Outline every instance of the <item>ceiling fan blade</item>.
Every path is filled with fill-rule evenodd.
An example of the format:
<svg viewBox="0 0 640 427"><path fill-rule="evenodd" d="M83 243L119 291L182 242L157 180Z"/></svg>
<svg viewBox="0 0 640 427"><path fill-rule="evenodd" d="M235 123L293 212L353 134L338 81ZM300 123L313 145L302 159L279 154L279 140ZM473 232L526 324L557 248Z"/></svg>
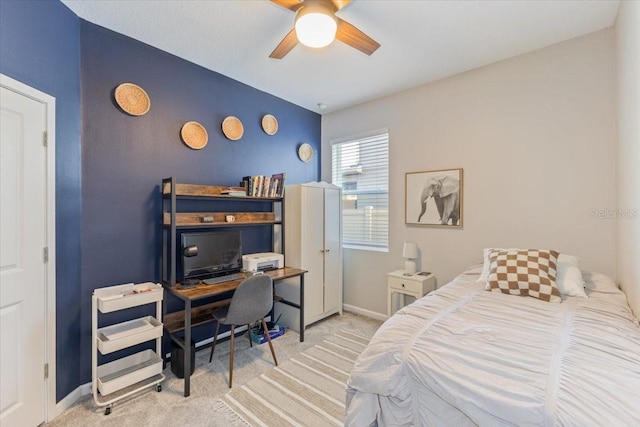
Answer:
<svg viewBox="0 0 640 427"><path fill-rule="evenodd" d="M351 24L341 19L336 17L338 24L336 35L337 39L358 50L368 55L370 55L376 51L381 45Z"/></svg>
<svg viewBox="0 0 640 427"><path fill-rule="evenodd" d="M270 0L274 3L280 6L295 12L303 5L302 1L298 0Z"/></svg>
<svg viewBox="0 0 640 427"><path fill-rule="evenodd" d="M292 29L283 39L269 56L270 58L277 59L281 59L287 54L298 44L298 40L296 34L295 29Z"/></svg>
<svg viewBox="0 0 640 427"><path fill-rule="evenodd" d="M350 0L331 0L331 1L336 8L336 10L340 10L346 6L352 1Z"/></svg>

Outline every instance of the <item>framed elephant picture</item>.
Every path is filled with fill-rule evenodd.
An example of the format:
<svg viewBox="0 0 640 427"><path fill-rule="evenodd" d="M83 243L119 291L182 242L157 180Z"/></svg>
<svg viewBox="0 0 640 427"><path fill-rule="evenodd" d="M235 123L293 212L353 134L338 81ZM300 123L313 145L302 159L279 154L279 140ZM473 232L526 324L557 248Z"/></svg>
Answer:
<svg viewBox="0 0 640 427"><path fill-rule="evenodd" d="M405 173L405 225L420 225L450 227L462 227L463 221L462 209L463 203L463 168L410 172Z"/></svg>

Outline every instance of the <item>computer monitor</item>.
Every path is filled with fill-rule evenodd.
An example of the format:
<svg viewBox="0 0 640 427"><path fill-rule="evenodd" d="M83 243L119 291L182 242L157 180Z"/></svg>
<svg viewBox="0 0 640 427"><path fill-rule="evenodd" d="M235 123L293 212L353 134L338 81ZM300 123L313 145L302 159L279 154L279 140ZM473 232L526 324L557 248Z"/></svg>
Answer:
<svg viewBox="0 0 640 427"><path fill-rule="evenodd" d="M239 272L242 268L242 255L241 232L237 230L188 233L182 233L181 237L182 267L182 280L194 278L202 279Z"/></svg>

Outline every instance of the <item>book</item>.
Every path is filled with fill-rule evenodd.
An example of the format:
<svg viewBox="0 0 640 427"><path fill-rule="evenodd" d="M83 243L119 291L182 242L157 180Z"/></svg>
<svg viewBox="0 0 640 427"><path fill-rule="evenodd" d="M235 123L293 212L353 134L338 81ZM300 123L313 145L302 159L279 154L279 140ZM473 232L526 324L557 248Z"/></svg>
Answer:
<svg viewBox="0 0 640 427"><path fill-rule="evenodd" d="M251 196L254 197L256 196L259 188L260 177L258 176L253 176L252 179L252 183Z"/></svg>
<svg viewBox="0 0 640 427"><path fill-rule="evenodd" d="M245 188L245 194L250 197L252 190L252 177L250 176L243 176L240 185Z"/></svg>
<svg viewBox="0 0 640 427"><path fill-rule="evenodd" d="M264 176L263 181L263 186L261 196L264 197L269 197L269 192L271 177L267 176Z"/></svg>
<svg viewBox="0 0 640 427"><path fill-rule="evenodd" d="M237 195L246 195L246 190L242 187L226 187L221 190L220 194L225 195L232 195L230 194Z"/></svg>
<svg viewBox="0 0 640 427"><path fill-rule="evenodd" d="M284 193L284 182L286 177L286 173L282 172L284 173L280 173L272 175L272 179L274 179L278 181L277 186L275 189L273 198L274 197L282 197Z"/></svg>

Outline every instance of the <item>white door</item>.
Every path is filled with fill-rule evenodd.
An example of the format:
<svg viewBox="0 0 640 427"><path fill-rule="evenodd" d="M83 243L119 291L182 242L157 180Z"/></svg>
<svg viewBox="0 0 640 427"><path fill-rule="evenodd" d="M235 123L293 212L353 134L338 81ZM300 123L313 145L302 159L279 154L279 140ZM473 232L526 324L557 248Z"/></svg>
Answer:
<svg viewBox="0 0 640 427"><path fill-rule="evenodd" d="M336 189L325 189L324 194L324 238L325 242L324 283L325 284L324 295L325 302L324 311L328 312L340 309L342 297L342 260L340 238L340 221L341 207L340 192Z"/></svg>
<svg viewBox="0 0 640 427"><path fill-rule="evenodd" d="M46 108L44 104L2 87L0 94L0 259L0 423L1 427L24 426L37 426L45 421L45 320L46 272L43 252L46 245L46 148L43 144L43 137L46 127Z"/></svg>

